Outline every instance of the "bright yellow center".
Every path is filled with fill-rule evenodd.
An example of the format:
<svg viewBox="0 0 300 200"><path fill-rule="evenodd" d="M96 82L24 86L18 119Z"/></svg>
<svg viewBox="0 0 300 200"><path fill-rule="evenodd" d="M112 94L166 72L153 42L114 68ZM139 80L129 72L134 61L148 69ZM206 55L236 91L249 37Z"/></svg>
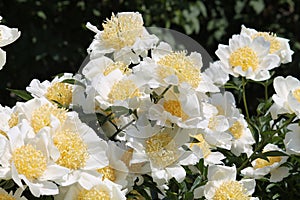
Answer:
<svg viewBox="0 0 300 200"><path fill-rule="evenodd" d="M17 125L19 120L18 118L18 114L16 113L12 113L9 120L8 119L8 124L10 128L11 128ZM7 136L6 132L5 132L2 130L0 130L0 134L5 135L3 136Z"/></svg>
<svg viewBox="0 0 300 200"><path fill-rule="evenodd" d="M58 83L55 83L47 89L46 98L50 100L58 103L64 106L69 106L72 101L72 89L70 85L66 83L56 82Z"/></svg>
<svg viewBox="0 0 300 200"><path fill-rule="evenodd" d="M235 51L231 53L229 60L230 65L234 67L238 67L238 66L242 67L243 72L244 71L247 71L250 67L254 71L258 68L259 64L259 60L257 55L256 52L249 47L241 47L243 48L239 48Z"/></svg>
<svg viewBox="0 0 300 200"><path fill-rule="evenodd" d="M280 41L277 39L276 34L274 34L266 32L259 32L253 35L252 36L253 39L259 37L263 37L266 41L270 42L270 48L269 53L271 53L271 54L279 50L280 50L281 46Z"/></svg>
<svg viewBox="0 0 300 200"><path fill-rule="evenodd" d="M295 90L294 89L293 94L294 98L300 103L300 88L299 88Z"/></svg>
<svg viewBox="0 0 300 200"><path fill-rule="evenodd" d="M89 190L84 189L80 191L78 195L77 200L110 200L111 198L110 199L110 194L106 191L102 189L93 188Z"/></svg>
<svg viewBox="0 0 300 200"><path fill-rule="evenodd" d="M82 139L78 133L67 130L66 130L56 133L53 139L54 144L58 149L60 153L60 156L56 163L62 166L66 167L70 169L76 170L85 166L87 160L89 156L87 149L87 146Z"/></svg>
<svg viewBox="0 0 300 200"><path fill-rule="evenodd" d="M265 167L270 166L275 163L280 162L282 158L279 156L274 156L270 157L267 157L269 161L259 158L257 159L256 160L254 168L256 169Z"/></svg>
<svg viewBox="0 0 300 200"><path fill-rule="evenodd" d="M106 166L106 167L98 169L97 171L103 175L102 178L102 180L107 179L108 179L113 182L116 180L116 176L115 171L112 167L108 166Z"/></svg>
<svg viewBox="0 0 300 200"><path fill-rule="evenodd" d="M184 120L186 120L188 117L188 115L184 113L183 109L182 111L181 103L179 101L175 100L166 100L168 101L164 101L163 106L165 110L173 115L183 119Z"/></svg>
<svg viewBox="0 0 300 200"><path fill-rule="evenodd" d="M103 41L107 47L111 47L118 50L124 47L128 46L132 46L135 42L137 38L142 36L143 32L143 22L141 18L136 14L126 15L121 15L115 16L113 13L112 17L102 24L104 30L103 31L101 36Z"/></svg>
<svg viewBox="0 0 300 200"><path fill-rule="evenodd" d="M190 146L190 147L194 147L192 146L197 145L201 150L203 154L203 157L206 158L210 155L211 151L210 149L210 145L207 143L202 134L197 134L199 135L191 136L194 138L198 140L199 141L195 143L191 143Z"/></svg>
<svg viewBox="0 0 300 200"><path fill-rule="evenodd" d="M67 117L66 113L68 112L65 109L56 107L57 106L51 106L48 104L46 104L38 108L33 111L31 120L31 124L36 134L40 129L44 128L42 127L50 126L51 120L51 115L55 117L63 124Z"/></svg>
<svg viewBox="0 0 300 200"><path fill-rule="evenodd" d="M236 121L229 129L229 130L234 137L235 139L239 139L243 134L244 130L244 127L242 123L238 121Z"/></svg>
<svg viewBox="0 0 300 200"><path fill-rule="evenodd" d="M175 141L173 140L171 136L167 133L162 132L151 137L146 140L145 145L146 152L152 162L162 168L163 168L170 165L176 161L178 157L177 153L177 149Z"/></svg>
<svg viewBox="0 0 300 200"><path fill-rule="evenodd" d="M125 100L129 98L138 97L140 96L140 92L136 85L135 85L133 81L129 80L121 80L113 85L109 94L108 93L108 97L111 103L112 103L117 100Z"/></svg>
<svg viewBox="0 0 300 200"><path fill-rule="evenodd" d="M0 200L16 200L16 198L15 198L11 195L10 194L0 193Z"/></svg>
<svg viewBox="0 0 300 200"><path fill-rule="evenodd" d="M24 145L14 150L12 154L12 160L17 170L18 174L22 174L26 176L27 179L32 180L39 178L44 172L46 170L47 164L47 160L46 158L41 151L36 149L31 145Z"/></svg>
<svg viewBox="0 0 300 200"><path fill-rule="evenodd" d="M123 74L130 74L132 71L125 63L118 61L116 62L115 62L106 67L106 68L103 73L106 76L113 71L117 69L120 69L118 70L122 71Z"/></svg>
<svg viewBox="0 0 300 200"><path fill-rule="evenodd" d="M161 58L158 62L159 65L164 66L164 68L159 68L158 72L161 78L163 79L171 75L176 75L181 83L184 82L189 83L193 88L197 88L201 80L201 76L200 65L193 62L193 61L190 57L186 56L186 52L182 51L183 52L173 52Z"/></svg>
<svg viewBox="0 0 300 200"><path fill-rule="evenodd" d="M250 197L246 194L246 190L243 186L243 185L236 181L228 181L223 183L222 184L218 189L217 189L213 198L213 200L250 200Z"/></svg>

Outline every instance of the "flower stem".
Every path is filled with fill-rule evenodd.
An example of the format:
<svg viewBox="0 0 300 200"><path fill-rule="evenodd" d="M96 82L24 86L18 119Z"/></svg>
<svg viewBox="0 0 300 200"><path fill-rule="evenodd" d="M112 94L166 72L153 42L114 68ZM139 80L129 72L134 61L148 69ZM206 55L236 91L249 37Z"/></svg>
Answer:
<svg viewBox="0 0 300 200"><path fill-rule="evenodd" d="M246 95L246 90L245 85L246 87L247 82L243 76L242 81L242 89L243 101L246 114L247 121L251 120L250 119L248 109Z"/></svg>

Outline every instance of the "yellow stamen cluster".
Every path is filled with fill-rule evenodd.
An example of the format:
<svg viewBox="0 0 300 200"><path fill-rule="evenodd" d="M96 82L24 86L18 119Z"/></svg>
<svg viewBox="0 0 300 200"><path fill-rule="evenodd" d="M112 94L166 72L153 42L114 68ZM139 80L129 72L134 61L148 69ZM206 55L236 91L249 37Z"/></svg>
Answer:
<svg viewBox="0 0 300 200"><path fill-rule="evenodd" d="M111 198L110 199L110 194L106 191L102 189L100 189L93 187L95 188L93 188L89 190L84 189L80 191L78 195L77 200L110 200Z"/></svg>
<svg viewBox="0 0 300 200"><path fill-rule="evenodd" d="M254 72L259 66L259 60L257 55L256 52L249 47L246 46L246 47L239 48L235 51L231 53L229 60L230 65L234 67L238 67L238 66L242 67L243 72L244 71L247 71L251 67Z"/></svg>
<svg viewBox="0 0 300 200"><path fill-rule="evenodd" d="M55 83L47 89L46 98L50 100L51 101L57 102L62 105L65 106L67 106L71 104L72 100L72 88L69 84L60 82L57 82Z"/></svg>
<svg viewBox="0 0 300 200"><path fill-rule="evenodd" d="M297 89L292 92L292 93L295 99L300 103L300 88Z"/></svg>
<svg viewBox="0 0 300 200"><path fill-rule="evenodd" d="M191 142L190 147L194 147L192 146L197 145L201 150L203 154L203 157L206 158L210 155L211 151L210 149L210 145L207 143L202 134L197 134L199 135L191 136L198 140L198 142L194 143L192 143Z"/></svg>
<svg viewBox="0 0 300 200"><path fill-rule="evenodd" d="M107 19L107 21L101 25L103 26L102 39L106 46L109 47L119 50L120 49L127 46L132 46L135 42L137 38L142 36L143 32L143 22L141 18L138 14L133 14L119 15L115 16L114 13L111 18L112 19Z"/></svg>
<svg viewBox="0 0 300 200"><path fill-rule="evenodd" d="M258 32L250 37L254 38L252 39L259 37L263 37L264 39L265 40L269 42L270 44L270 48L269 53L271 53L271 54L279 50L280 50L281 46L280 42L277 38L276 34L271 33L267 32Z"/></svg>
<svg viewBox="0 0 300 200"><path fill-rule="evenodd" d="M46 170L47 164L47 160L46 158L41 151L36 149L31 145L24 145L14 150L12 154L12 163L13 161L18 173L21 174L25 175L27 179L32 180L39 178L44 172Z"/></svg>
<svg viewBox="0 0 300 200"><path fill-rule="evenodd" d="M168 101L164 101L163 106L165 110L175 116L176 116L180 118L182 118L183 121L187 119L188 117L188 115L182 110L181 103L179 101L175 100L166 100Z"/></svg>
<svg viewBox="0 0 300 200"><path fill-rule="evenodd" d="M241 183L240 183L236 181L228 181L223 183L222 184L218 189L217 189L213 198L213 200L250 200L250 197L246 194L246 190Z"/></svg>
<svg viewBox="0 0 300 200"><path fill-rule="evenodd" d="M173 52L161 58L158 62L158 64L165 67L166 68L159 68L158 72L162 79L166 78L168 76L175 74L178 78L181 83L184 82L189 83L193 88L197 88L201 80L201 76L200 65L195 63L194 62L190 57L186 56L186 52L182 51L180 52Z"/></svg>
<svg viewBox="0 0 300 200"><path fill-rule="evenodd" d="M134 172L139 172L141 168L144 164L145 163L134 163L130 164L131 158L132 160L133 153L133 149L129 149L122 155L121 159L125 164L131 172L136 173Z"/></svg>
<svg viewBox="0 0 300 200"><path fill-rule="evenodd" d="M172 138L168 133L163 132L152 136L145 141L145 146L146 152L152 162L156 165L162 168L163 168L170 165L176 161L178 157L177 153L177 149L175 141Z"/></svg>
<svg viewBox="0 0 300 200"><path fill-rule="evenodd" d="M77 132L73 132L69 130L64 130L55 134L53 138L54 145L57 147L60 153L60 156L56 163L62 166L66 167L70 169L76 170L85 166L87 160L89 156L87 149L87 145L85 144L83 140Z"/></svg>
<svg viewBox="0 0 300 200"><path fill-rule="evenodd" d="M106 167L98 169L97 171L103 175L102 178L102 180L107 179L108 179L113 182L116 180L116 175L115 171L112 167L108 166L106 166Z"/></svg>
<svg viewBox="0 0 300 200"><path fill-rule="evenodd" d="M106 76L113 71L117 69L120 69L118 70L122 71L122 73L128 75L132 73L132 71L125 63L118 61L116 62L115 62L106 67L106 68L103 73Z"/></svg>
<svg viewBox="0 0 300 200"><path fill-rule="evenodd" d="M244 127L242 123L238 121L236 121L229 129L229 130L234 137L236 139L242 138L240 137L243 135L244 131Z"/></svg>
<svg viewBox="0 0 300 200"><path fill-rule="evenodd" d="M267 157L269 161L259 158L257 159L256 160L254 168L256 169L265 167L273 165L275 163L280 162L282 158L279 156L274 156L270 157Z"/></svg>
<svg viewBox="0 0 300 200"><path fill-rule="evenodd" d="M9 194L1 193L0 194L0 200L16 200L16 198ZM1 37L0 39L1 41Z"/></svg>
<svg viewBox="0 0 300 200"><path fill-rule="evenodd" d="M8 124L10 128L11 128L17 125L19 120L18 118L18 114L16 113L12 113L9 120L8 119ZM5 135L3 136L7 136L6 132L5 132L2 130L0 130L0 134Z"/></svg>
<svg viewBox="0 0 300 200"><path fill-rule="evenodd" d="M33 111L31 120L31 124L36 134L40 129L44 128L42 127L50 126L51 120L50 118L52 114L55 117L63 124L67 117L66 113L68 112L65 109L61 108L59 108L53 105L45 104L38 108Z"/></svg>
<svg viewBox="0 0 300 200"><path fill-rule="evenodd" d="M117 100L125 100L129 98L137 97L141 96L140 91L132 80L121 80L113 85L109 94L108 95L109 101L112 103Z"/></svg>

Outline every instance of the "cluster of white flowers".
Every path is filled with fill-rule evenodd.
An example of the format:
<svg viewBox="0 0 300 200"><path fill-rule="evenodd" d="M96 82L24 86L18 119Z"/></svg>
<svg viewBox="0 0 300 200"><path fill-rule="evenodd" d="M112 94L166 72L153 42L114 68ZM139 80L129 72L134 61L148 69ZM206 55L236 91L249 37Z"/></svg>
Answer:
<svg viewBox="0 0 300 200"><path fill-rule="evenodd" d="M220 45L216 53L220 60L210 64L209 68L203 70L202 55L196 52L177 51L154 35L149 33L143 25L143 19L139 13L130 12L114 15L103 23L101 31L89 23L86 26L97 34L88 49L89 60L82 70L80 75L64 74L56 77L51 81L33 80L26 89L33 98L25 102L19 102L12 108L0 106L0 179L7 180L12 179L19 188L14 194L0 190L0 197L9 195L17 199L26 199L20 195L28 187L33 196L52 195L57 199L126 199L125 195L133 191L134 186L143 184L144 175L150 176L160 190L163 197L172 178L181 183L186 178L186 168L196 165L201 159L208 170L206 184L195 189L194 198L218 199L259 199L252 196L256 185L255 180L270 175L270 182L280 181L289 175L289 168L280 166L288 159L284 156L272 156L267 159L257 158L246 168L238 169L234 166L226 166L226 157L219 149L229 152L238 157L242 155L249 158L253 155L255 140L241 111L237 108L233 94L227 91L223 93L220 88L229 80L229 75L236 77L240 76L257 81L270 79L270 70L290 61L293 53L290 49L287 40L266 32L259 32L242 26L241 33L232 37L229 41L229 45ZM273 97L274 103L270 111L275 120L278 114L289 113L300 115L300 82L293 77L277 77L274 82L276 93ZM284 141L287 153L300 155L300 126L292 123ZM20 34L16 29L10 29L0 26L0 47L16 40ZM263 151L285 151L273 144L267 144ZM90 116L95 117L94 121L85 120ZM98 126L92 128L91 122Z"/></svg>

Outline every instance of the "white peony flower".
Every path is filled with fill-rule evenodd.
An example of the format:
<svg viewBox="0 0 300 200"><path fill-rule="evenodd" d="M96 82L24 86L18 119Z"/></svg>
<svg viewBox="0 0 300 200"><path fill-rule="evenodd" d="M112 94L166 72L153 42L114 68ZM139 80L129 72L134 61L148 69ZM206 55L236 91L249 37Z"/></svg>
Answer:
<svg viewBox="0 0 300 200"><path fill-rule="evenodd" d="M273 157L268 157L269 161L260 158L256 159L251 163L253 167L248 167L242 170L241 172L244 176L248 177L252 177L256 179L257 179L261 178L270 173L271 174L270 181L271 182L278 182L289 175L289 170L288 168L283 166L281 168L281 165L287 161L287 156L271 156ZM282 151L279 147L273 144L268 144L264 147L263 152L274 151L274 150L283 152Z"/></svg>
<svg viewBox="0 0 300 200"><path fill-rule="evenodd" d="M278 67L280 63L280 59L277 55L273 54L269 54L270 47L270 43L266 41L261 37L253 38L252 40L250 36L244 35L234 35L229 41L229 45L225 45L219 44L216 54L218 56L224 67L224 71L236 77L241 76L245 77L247 79L251 79L255 81L261 81L269 79L270 75L269 70Z"/></svg>
<svg viewBox="0 0 300 200"><path fill-rule="evenodd" d="M16 125L17 125L18 122L17 117L16 115L12 114L13 112L14 111L10 108L6 106L4 107L3 108L1 104L0 107L0 134L6 136L6 134L9 130L11 128Z"/></svg>
<svg viewBox="0 0 300 200"><path fill-rule="evenodd" d="M284 64L292 61L292 56L294 52L291 50L289 44L288 45L289 40L284 38L278 37L274 34L269 32L259 32L254 29L248 28L246 28L243 24L242 27L241 34L245 34L249 36L253 39L260 37L261 37L266 41L270 43L269 55L270 54L275 54L279 56L282 64L283 63Z"/></svg>
<svg viewBox="0 0 300 200"><path fill-rule="evenodd" d="M7 200L26 200L28 199L23 196L22 195L23 190L20 188L19 188L13 193L11 190L9 193L4 190L5 189L0 188L0 199Z"/></svg>
<svg viewBox="0 0 300 200"><path fill-rule="evenodd" d="M229 75L228 73L224 71L224 67L222 62L220 61L216 61L212 63L210 63L209 67L202 73L204 74L210 78L215 85L219 86L223 86L229 79Z"/></svg>
<svg viewBox="0 0 300 200"><path fill-rule="evenodd" d="M300 128L298 124L291 124L287 127L290 131L291 132L287 132L285 136L284 142L286 149L287 153L291 154L300 155Z"/></svg>

